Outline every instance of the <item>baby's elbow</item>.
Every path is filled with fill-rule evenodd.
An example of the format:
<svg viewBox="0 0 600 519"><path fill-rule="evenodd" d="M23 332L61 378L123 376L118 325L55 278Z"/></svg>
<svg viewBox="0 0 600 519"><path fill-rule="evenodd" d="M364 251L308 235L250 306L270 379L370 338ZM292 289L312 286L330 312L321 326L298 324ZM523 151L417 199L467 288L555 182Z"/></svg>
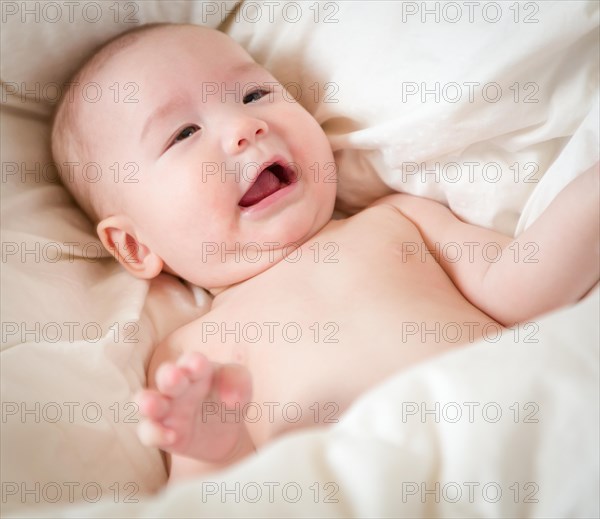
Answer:
<svg viewBox="0 0 600 519"><path fill-rule="evenodd" d="M496 305L490 305L482 308L488 316L504 328L510 328L518 324L528 321L532 317L532 314L525 312L519 309L509 308Z"/></svg>
<svg viewBox="0 0 600 519"><path fill-rule="evenodd" d="M534 322L548 314L558 310L577 303L581 298L574 300L561 300L541 299L535 297L531 298L515 298L511 300L506 300L501 304L494 305L486 309L486 313L502 326L506 328L510 328L522 324Z"/></svg>
<svg viewBox="0 0 600 519"><path fill-rule="evenodd" d="M505 283L490 283L491 279L484 279L483 289L480 293L484 296L476 303L478 307L503 327L510 328L517 324L523 323L535 318L549 310L553 309L540 298L540 294L526 293L513 285Z"/></svg>

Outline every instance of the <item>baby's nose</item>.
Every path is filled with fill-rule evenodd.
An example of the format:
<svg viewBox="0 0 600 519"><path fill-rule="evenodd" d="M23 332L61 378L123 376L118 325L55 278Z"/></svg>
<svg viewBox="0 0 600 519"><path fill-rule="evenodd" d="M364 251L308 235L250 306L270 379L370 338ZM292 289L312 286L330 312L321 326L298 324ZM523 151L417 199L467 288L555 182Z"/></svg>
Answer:
<svg viewBox="0 0 600 519"><path fill-rule="evenodd" d="M224 139L224 147L227 152L231 154L239 153L249 146L253 144L259 139L267 135L269 128L264 120L248 117L244 117L231 122L230 131L226 132Z"/></svg>

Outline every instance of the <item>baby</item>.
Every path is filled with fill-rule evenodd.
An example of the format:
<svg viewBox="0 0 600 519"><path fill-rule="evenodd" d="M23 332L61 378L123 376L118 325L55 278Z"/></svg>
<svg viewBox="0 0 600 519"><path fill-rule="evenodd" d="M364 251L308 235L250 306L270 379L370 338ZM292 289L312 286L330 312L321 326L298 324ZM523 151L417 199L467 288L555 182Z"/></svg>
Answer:
<svg viewBox="0 0 600 519"><path fill-rule="evenodd" d="M510 326L580 299L598 280L599 223L598 173L594 168L571 183L529 229L516 239L461 222L442 204L402 194L387 196L349 219L331 220L336 193L335 162L327 138L316 120L234 41L220 32L190 25L158 24L137 29L108 43L88 61L72 81L70 89L93 81L106 93L117 87L135 89L135 103L105 95L95 103L64 95L53 124L53 152L57 164L95 162L105 171L121 168L120 182L105 174L94 184L62 168L63 181L96 224L100 241L132 275L150 280L164 271L207 289L214 295L211 311L170 334L155 350L148 369L148 386L138 397L144 419L139 431L141 440L171 453L170 481L201 472L223 468L290 429L335 421L357 396L392 374L436 355L487 336L496 337L502 326ZM124 181L129 170L133 181Z"/></svg>

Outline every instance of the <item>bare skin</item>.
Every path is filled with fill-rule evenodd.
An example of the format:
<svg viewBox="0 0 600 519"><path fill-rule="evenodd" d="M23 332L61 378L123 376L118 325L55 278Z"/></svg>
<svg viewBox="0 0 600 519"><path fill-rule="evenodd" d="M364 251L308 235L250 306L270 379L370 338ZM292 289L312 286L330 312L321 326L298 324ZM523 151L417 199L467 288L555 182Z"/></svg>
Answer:
<svg viewBox="0 0 600 519"><path fill-rule="evenodd" d="M145 391L141 412L165 429L148 442L172 453L212 462L221 460L212 452L200 456L193 446L207 442L226 460L238 458L231 452L238 444L229 440L223 449L223 434L231 431L231 426L220 415L202 416L202 402L220 400L219 391L207 384L211 369L206 367L198 381L192 373L194 363L209 365L194 355L183 366L179 359L183 352L198 351L219 365L242 364L252 376L252 399L262 411L262 419L246 425L250 442L241 449L242 455L295 427L316 425L315 402L322 420L336 420L354 399L367 389L401 369L480 337L484 326L496 323L464 298L432 256L402 261L402 240L421 242L420 234L414 225L391 207L382 204L344 221L332 221L316 236L302 245L300 261L294 263L283 260L266 271L217 295L209 313L176 331L155 352L149 370L149 381L156 379L157 392ZM231 336L223 342L221 333L207 336L207 323L215 323L220 330L233 330L237 322L242 330L247 323L278 323L271 342L267 325L261 325L262 339L254 344ZM435 336L407 335L405 323L424 323L428 330L447 323L459 323L463 340L453 344ZM298 404L303 418L293 423L283 418L282 407ZM298 323L301 339L295 342L284 339L282 329L288 323ZM337 245L336 263L324 263L325 244ZM245 421L238 419L233 425L241 436L245 435ZM174 458L170 480L178 479L178 460ZM238 380L233 380L233 387L223 388L246 391ZM277 402L272 417L268 416L268 402ZM178 439L170 443L167 431L174 431ZM356 287L369 286L369 291L357 294ZM315 250L321 253L320 261L315 262ZM179 460L187 467L189 462Z"/></svg>
<svg viewBox="0 0 600 519"><path fill-rule="evenodd" d="M485 284L496 278L518 297L524 297L518 288L524 277L536 276L546 285L548 276L556 277L562 268L550 243L550 230L574 203L583 204L588 219L594 218L594 190L598 185L598 174L593 169L568 188L535 225L518 240L459 222L446 208L433 202L404 195L390 196L348 220L330 222L318 234L302 245L299 261L281 261L268 270L217 295L210 313L176 331L157 349L149 370L150 381L156 378L157 390L146 390L144 412L155 433L151 442L174 454L171 482L194 473L223 468L288 430L335 421L357 396L392 374L447 351L503 332L497 322L467 300L457 285L501 319L503 315L496 300L497 289ZM216 322L220 332L250 323L297 323L303 335L296 343L275 334L271 341L264 326L262 339L251 343L233 335L207 334ZM466 261L450 261L434 251L450 243L475 242L481 247L489 243L501 247L510 261L492 262L475 254ZM553 305L578 299L598 281L598 257L590 253L584 272L576 272L581 282L568 281L572 293L555 296ZM563 238L562 245L570 258L598 250L597 223L585 237ZM249 401L263 412L262 420L244 421L242 413L232 420L220 413L202 413L206 401L223 411L224 399L229 409L243 409ZM536 263L514 262L513 250L535 239L540 248ZM325 244L335 244L337 264L314 260L316 250L323 251ZM526 303L515 323L537 316L546 301L540 298L529 316ZM280 410L291 403L302 412L301 420L289 420ZM271 417L265 403L279 403ZM324 342L325 331L337 342ZM419 229L402 211L421 224ZM410 254L416 249L435 252ZM250 373L254 392L250 401ZM369 287L357 294L355 287ZM324 323L336 324L324 331Z"/></svg>

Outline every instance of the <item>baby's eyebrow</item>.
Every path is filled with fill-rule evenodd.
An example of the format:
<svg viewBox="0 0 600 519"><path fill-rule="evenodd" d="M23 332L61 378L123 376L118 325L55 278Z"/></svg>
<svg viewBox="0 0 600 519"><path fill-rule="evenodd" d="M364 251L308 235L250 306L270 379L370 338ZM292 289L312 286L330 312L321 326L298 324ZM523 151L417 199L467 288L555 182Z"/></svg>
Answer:
<svg viewBox="0 0 600 519"><path fill-rule="evenodd" d="M235 66L229 72L236 73L242 73L254 71L261 71L265 69L257 63L253 61L249 61Z"/></svg>
<svg viewBox="0 0 600 519"><path fill-rule="evenodd" d="M155 122L165 117L173 110L185 104L185 98L177 97L172 99L161 105L148 116L143 126L140 137L140 141L144 141L149 130ZM247 61L232 67L230 70L231 75L241 74L256 71L264 71L264 68L254 61Z"/></svg>
<svg viewBox="0 0 600 519"><path fill-rule="evenodd" d="M147 133L151 127L153 123L159 120L164 118L169 113L173 110L185 103L185 99L179 97L171 98L171 99L165 103L161 105L149 115L144 124L142 130L140 138L142 142L145 138Z"/></svg>

